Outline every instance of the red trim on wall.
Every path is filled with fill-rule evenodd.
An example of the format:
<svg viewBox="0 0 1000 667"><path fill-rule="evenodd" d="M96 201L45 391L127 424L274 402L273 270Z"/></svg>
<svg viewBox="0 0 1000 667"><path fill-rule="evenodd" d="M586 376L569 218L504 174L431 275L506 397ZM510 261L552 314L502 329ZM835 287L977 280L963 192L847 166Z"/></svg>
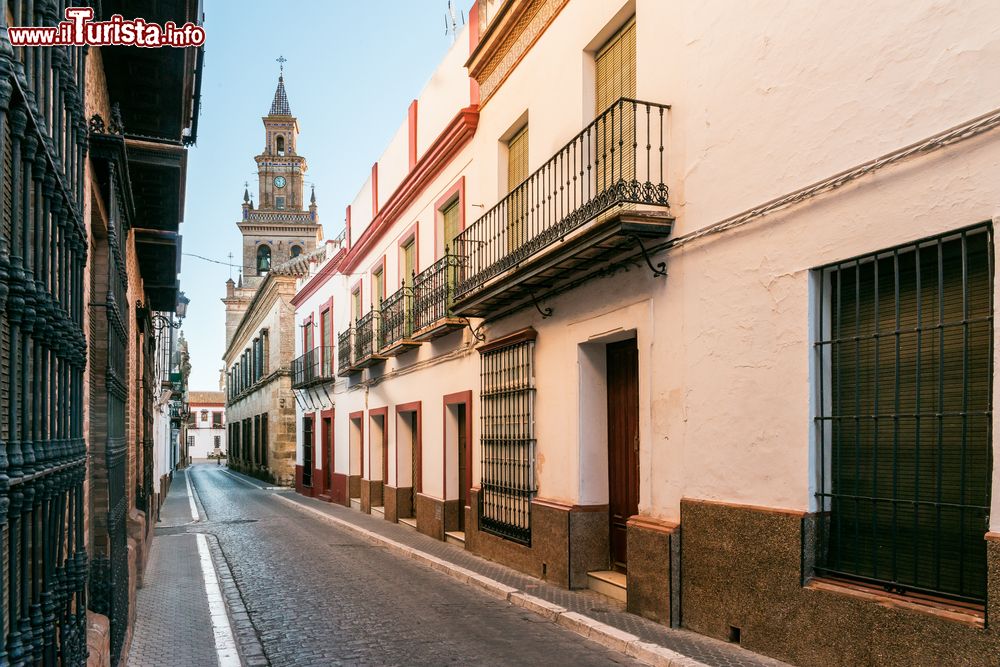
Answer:
<svg viewBox="0 0 1000 667"><path fill-rule="evenodd" d="M388 406L379 408L369 410L369 420L375 417L383 417L382 440L382 483L387 485L388 473ZM369 476L371 472L371 443L369 443Z"/></svg>
<svg viewBox="0 0 1000 667"><path fill-rule="evenodd" d="M389 294L386 291L386 258L384 254L380 259L380 260L375 263L370 271L370 302L373 308L378 305L374 303L376 274L378 269L381 269L381 277L380 277L382 289L383 299Z"/></svg>
<svg viewBox="0 0 1000 667"><path fill-rule="evenodd" d="M418 116L418 101L414 99L411 103L408 110L408 167L411 172L417 162L417 132L418 126L417 122Z"/></svg>
<svg viewBox="0 0 1000 667"><path fill-rule="evenodd" d="M419 227L419 222L414 222L402 235L397 245L397 264L398 282L402 282L404 268L403 263L403 254L402 247L412 238L414 241L414 269L416 273L420 272L419 263L420 240Z"/></svg>
<svg viewBox="0 0 1000 667"><path fill-rule="evenodd" d="M351 205L347 205L345 213L345 245L348 250L352 246L351 227Z"/></svg>
<svg viewBox="0 0 1000 667"><path fill-rule="evenodd" d="M443 426L447 423L448 413L448 407L452 405L465 404L466 409L465 432L466 430L465 455L466 467L464 480L459 480L460 484L465 484L466 492L466 501L468 502L472 485L472 390L445 395L443 399ZM448 447L446 426L442 431L444 469L443 484L444 500L447 500L447 453Z"/></svg>
<svg viewBox="0 0 1000 667"><path fill-rule="evenodd" d="M350 289L349 292L351 300L349 304L349 326L354 326L356 319L355 321L354 301L353 296L356 291L359 295L359 299L361 307L361 314L362 316L365 312L363 301L363 278L359 278Z"/></svg>
<svg viewBox="0 0 1000 667"><path fill-rule="evenodd" d="M302 332L302 349L304 354L312 349L314 341L314 315L312 313L303 321Z"/></svg>
<svg viewBox="0 0 1000 667"><path fill-rule="evenodd" d="M309 493L310 497L315 497L319 492L321 485L321 479L318 474L316 464L318 459L317 454L316 440L317 428L316 412L305 412L302 417L312 419L312 461L311 484Z"/></svg>
<svg viewBox="0 0 1000 667"><path fill-rule="evenodd" d="M364 411L355 411L348 414L349 422L357 420L359 427L359 477L364 477L364 462L365 442L364 438L365 434ZM351 476L349 464L348 469L348 475ZM350 432L348 446L350 447Z"/></svg>
<svg viewBox="0 0 1000 667"><path fill-rule="evenodd" d="M372 214L373 218L377 217L378 211L378 162L375 162L372 167L371 174L371 186L372 208Z"/></svg>
<svg viewBox="0 0 1000 667"><path fill-rule="evenodd" d="M324 469L329 469L332 485L333 481L333 475L335 471L335 411L334 409L320 410L320 438L324 451ZM330 422L329 429L327 429L324 420L329 418ZM325 447L329 442L329 448ZM330 489L324 489L329 493Z"/></svg>
<svg viewBox="0 0 1000 667"><path fill-rule="evenodd" d="M334 332L332 320L333 297L332 296L323 304L321 304L320 317L320 345L321 349L320 356L321 371L325 363L325 357L328 353L324 341L328 327L330 331L330 347L333 347L335 343L334 338Z"/></svg>
<svg viewBox="0 0 1000 667"><path fill-rule="evenodd" d="M416 413L415 426L415 435L413 443L417 450L417 470L411 471L412 477L412 486L414 493L422 492L422 401L413 402L402 404L396 406L396 414L398 418L402 414L412 412ZM397 487L398 485L398 437L399 433L397 428L396 436L397 450L396 460L397 464Z"/></svg>
<svg viewBox="0 0 1000 667"><path fill-rule="evenodd" d="M292 306L298 306L320 289L336 272L341 262L347 253L346 248L341 248L327 263L322 269L309 279L309 281L296 293L291 300Z"/></svg>
<svg viewBox="0 0 1000 667"><path fill-rule="evenodd" d="M439 259L443 256L444 246L442 239L439 238L443 230L443 219L441 212L457 195L459 204L459 231L464 230L466 226L465 195L465 176L463 175L447 190L445 194L436 201L434 209L434 244L435 259Z"/></svg>
<svg viewBox="0 0 1000 667"><path fill-rule="evenodd" d="M469 12L469 53L470 57L478 45L481 37L480 32L479 15L478 0L473 2ZM470 86L470 105L478 105L480 101L479 86L478 82L470 76L469 78Z"/></svg>
<svg viewBox="0 0 1000 667"><path fill-rule="evenodd" d="M353 271L361 260L414 201L433 181L443 169L472 138L478 124L479 112L475 105L461 109L430 146L407 176L388 199L382 209L349 252L343 263L342 271L346 273Z"/></svg>

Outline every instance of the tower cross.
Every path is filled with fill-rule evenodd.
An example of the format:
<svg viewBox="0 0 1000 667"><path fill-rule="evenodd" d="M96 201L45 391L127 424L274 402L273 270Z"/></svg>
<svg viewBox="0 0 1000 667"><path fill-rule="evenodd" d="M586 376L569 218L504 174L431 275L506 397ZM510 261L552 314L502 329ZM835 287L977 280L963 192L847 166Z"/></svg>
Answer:
<svg viewBox="0 0 1000 667"><path fill-rule="evenodd" d="M283 75L283 66L286 61L287 63L287 59L284 58L283 55L279 55L279 56L276 60L279 64L280 70Z"/></svg>

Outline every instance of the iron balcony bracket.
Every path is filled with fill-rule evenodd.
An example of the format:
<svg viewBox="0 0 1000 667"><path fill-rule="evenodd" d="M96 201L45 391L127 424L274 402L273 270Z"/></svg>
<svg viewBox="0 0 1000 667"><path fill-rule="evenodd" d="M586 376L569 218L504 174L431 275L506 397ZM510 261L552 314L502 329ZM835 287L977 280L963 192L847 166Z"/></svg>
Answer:
<svg viewBox="0 0 1000 667"><path fill-rule="evenodd" d="M476 341L481 343L486 341L486 335L481 330L485 324L485 322L480 323L477 327L473 328L471 321L466 317L466 323L467 327Z"/></svg>
<svg viewBox="0 0 1000 667"><path fill-rule="evenodd" d="M547 307L543 309L540 305L533 292L529 292L533 304L536 309L541 315L543 319L547 319L547 318L552 316L553 312L552 307Z"/></svg>
<svg viewBox="0 0 1000 667"><path fill-rule="evenodd" d="M652 272L654 277L666 277L667 275L665 262L661 262L654 266L647 250L640 237L636 235L630 235L632 239L636 242L642 253L642 257L649 268Z"/></svg>

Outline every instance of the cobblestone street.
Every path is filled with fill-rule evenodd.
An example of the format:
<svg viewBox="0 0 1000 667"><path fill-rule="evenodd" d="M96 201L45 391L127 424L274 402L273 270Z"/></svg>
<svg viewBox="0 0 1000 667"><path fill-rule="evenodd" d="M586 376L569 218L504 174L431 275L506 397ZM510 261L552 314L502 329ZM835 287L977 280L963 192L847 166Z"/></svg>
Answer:
<svg viewBox="0 0 1000 667"><path fill-rule="evenodd" d="M245 602L249 619L235 621L235 633L245 635L249 624L259 635L267 660L273 665L372 664L538 664L541 659L550 664L583 665L639 664L631 659L585 640L535 614L496 599L301 512L211 466L196 466L190 474L205 512L198 530L216 535Z"/></svg>

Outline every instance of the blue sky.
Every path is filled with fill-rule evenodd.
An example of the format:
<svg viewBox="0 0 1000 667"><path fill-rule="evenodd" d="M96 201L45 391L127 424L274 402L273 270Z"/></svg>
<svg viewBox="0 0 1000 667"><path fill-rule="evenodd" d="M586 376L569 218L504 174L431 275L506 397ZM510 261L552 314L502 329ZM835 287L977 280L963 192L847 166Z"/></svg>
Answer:
<svg viewBox="0 0 1000 667"><path fill-rule="evenodd" d="M290 0L248 3L235 0L205 0L205 66L197 146L189 152L185 219L181 227L183 251L227 262L230 251L239 265L241 242L236 223L240 216L244 181L250 181L252 195L256 176L253 158L263 147L262 117L268 111L277 82L279 54L285 56L285 83L290 105L300 124L298 151L308 159L307 182L314 183L326 239L342 230L344 211L405 116L410 100L416 97L453 41L444 34L446 0L385 0L375 3L346 0ZM191 300L183 329L190 346L193 369L189 387L194 390L217 390L224 346L224 307L221 303L230 269L186 255L182 259L181 288Z"/></svg>

